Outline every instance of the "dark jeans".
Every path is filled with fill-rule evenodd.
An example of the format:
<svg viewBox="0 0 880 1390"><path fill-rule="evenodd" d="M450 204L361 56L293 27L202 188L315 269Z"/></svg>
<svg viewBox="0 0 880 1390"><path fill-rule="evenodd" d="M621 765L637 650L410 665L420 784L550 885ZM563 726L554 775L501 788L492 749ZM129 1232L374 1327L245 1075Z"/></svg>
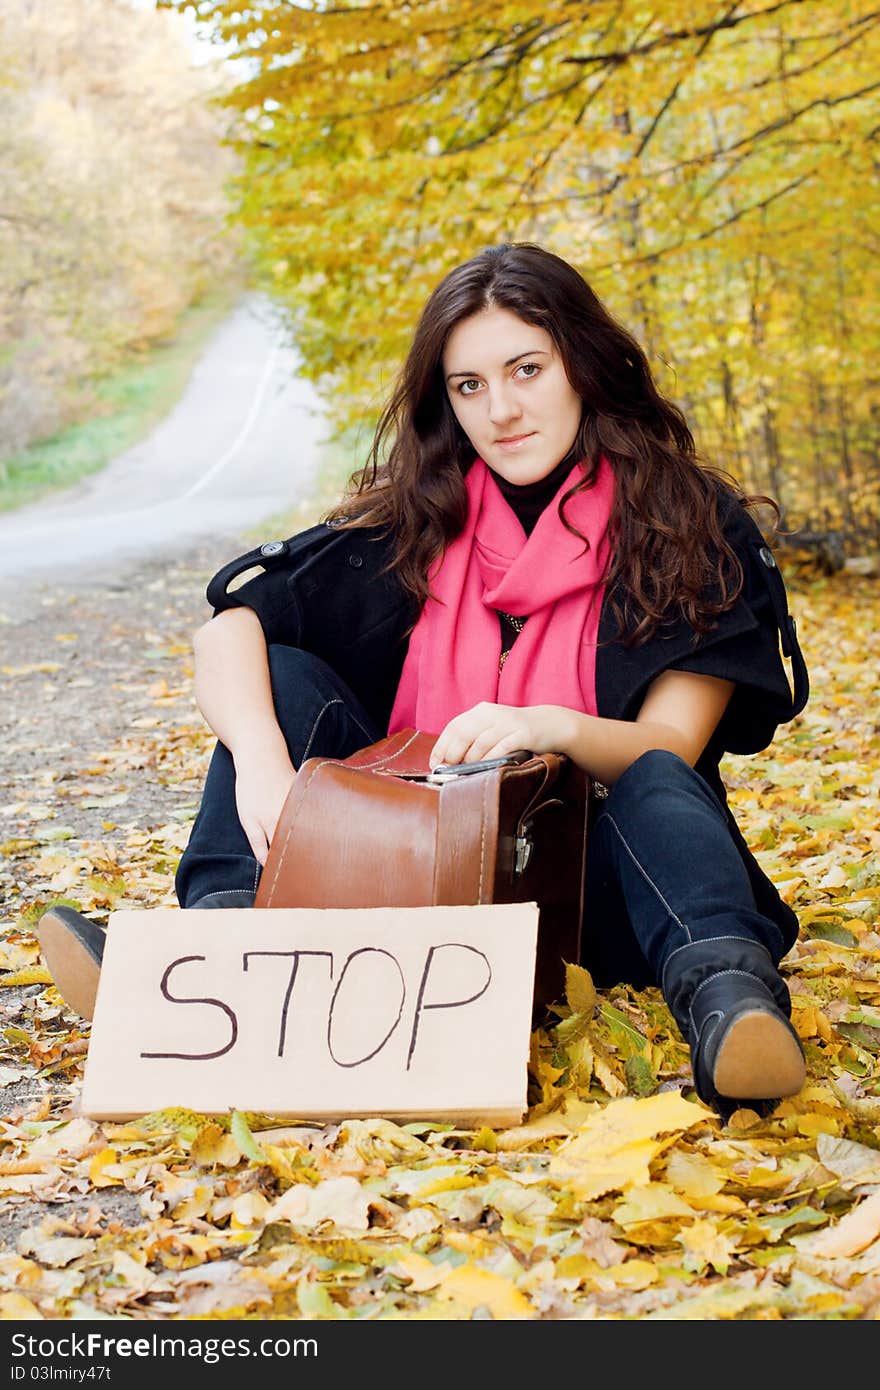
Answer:
<svg viewBox="0 0 880 1390"><path fill-rule="evenodd" d="M588 845L582 961L601 988L623 980L640 987L659 982L668 955L693 940L747 938L764 944L777 964L786 949L779 926L758 911L746 869L731 839L722 808L704 780L677 755L656 749L640 756L617 781L591 823ZM295 768L310 756L345 757L385 735L327 663L296 648L270 646L269 663L276 714ZM234 767L230 753L218 742L210 764L200 809L176 874L175 887L182 908L215 893L256 890L261 871L235 814Z"/></svg>

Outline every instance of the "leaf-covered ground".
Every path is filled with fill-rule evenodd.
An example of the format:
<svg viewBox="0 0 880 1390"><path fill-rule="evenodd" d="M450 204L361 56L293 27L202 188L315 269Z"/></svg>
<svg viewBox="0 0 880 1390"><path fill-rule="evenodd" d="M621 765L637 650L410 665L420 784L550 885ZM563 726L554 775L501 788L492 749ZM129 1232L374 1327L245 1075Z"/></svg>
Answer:
<svg viewBox="0 0 880 1390"><path fill-rule="evenodd" d="M880 590L869 579L789 580L813 683L812 702L765 754L725 764L732 801L747 838L801 917L801 938L784 965L808 1062L808 1085L766 1120L743 1108L725 1125L693 1096L685 1048L657 991L619 988L596 996L584 971L570 971L568 998L532 1037L529 1112L522 1126L506 1131L357 1119L323 1127L237 1113L222 1121L182 1111L159 1112L129 1124L97 1124L78 1113L88 1027L66 1010L50 982L30 928L47 904L63 899L98 917L115 908L174 906L173 871L195 811L212 741L193 703L190 636L204 617L203 582L236 547L229 544L80 590L43 589L1 615L4 755L11 777L0 808L5 909L0 940L0 1310L5 1318L275 1319L872 1319L880 1316L880 735L876 675L880 662Z"/></svg>

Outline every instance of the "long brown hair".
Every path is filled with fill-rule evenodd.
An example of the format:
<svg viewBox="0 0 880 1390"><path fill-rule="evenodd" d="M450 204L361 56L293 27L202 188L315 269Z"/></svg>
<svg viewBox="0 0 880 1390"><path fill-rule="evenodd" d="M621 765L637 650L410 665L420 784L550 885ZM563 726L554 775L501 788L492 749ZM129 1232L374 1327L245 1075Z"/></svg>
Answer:
<svg viewBox="0 0 880 1390"><path fill-rule="evenodd" d="M607 310L581 275L563 259L533 243L507 243L487 249L449 272L428 298L392 395L379 420L366 465L353 475L347 496L325 518L338 527L377 525L396 539L392 563L406 589L423 604L429 593L428 574L431 565L464 527L467 511L465 476L476 455L450 404L443 375L441 355L456 324L490 307L502 307L551 334L570 383L582 400L581 423L569 457L582 462L584 475L560 501L560 518L569 497L591 486L600 457L606 456L615 474L615 500L610 524L615 556L607 578L609 597L628 644L642 643L661 625L683 616L699 634L712 630L717 615L733 605L742 587L742 567L723 533L720 504L724 491L739 506L763 500L780 512L771 498L746 497L732 477L698 460L693 437L682 412L657 391L643 349Z"/></svg>

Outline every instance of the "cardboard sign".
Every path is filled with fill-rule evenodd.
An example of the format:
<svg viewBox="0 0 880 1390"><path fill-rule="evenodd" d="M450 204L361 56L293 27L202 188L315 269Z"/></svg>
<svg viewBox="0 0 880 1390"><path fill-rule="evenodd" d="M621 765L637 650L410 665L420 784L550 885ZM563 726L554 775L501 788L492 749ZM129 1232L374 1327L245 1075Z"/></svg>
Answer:
<svg viewBox="0 0 880 1390"><path fill-rule="evenodd" d="M426 1118L502 1127L520 1122L525 1111L538 919L537 904L354 909L149 910L111 914L85 1071L82 1111L94 1119L124 1119L175 1105L212 1115L244 1110L323 1123L347 1117L379 1116L404 1121Z"/></svg>

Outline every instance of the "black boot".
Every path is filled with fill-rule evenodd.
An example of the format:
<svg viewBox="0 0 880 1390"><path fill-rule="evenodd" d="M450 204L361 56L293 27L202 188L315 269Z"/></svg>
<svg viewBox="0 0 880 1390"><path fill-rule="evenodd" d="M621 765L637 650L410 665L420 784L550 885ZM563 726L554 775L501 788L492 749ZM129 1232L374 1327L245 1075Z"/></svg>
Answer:
<svg viewBox="0 0 880 1390"><path fill-rule="evenodd" d="M57 989L67 1005L84 1019L93 1019L97 991L106 938L106 928L74 909L60 905L51 908L41 917L35 932L45 961ZM205 909L246 908L253 906L254 892L247 890L225 890L212 893L193 903L188 907Z"/></svg>
<svg viewBox="0 0 880 1390"><path fill-rule="evenodd" d="M51 908L41 917L35 932L45 961L56 987L67 1005L83 1018L90 1020L93 1016L106 936L105 927L71 908L59 905Z"/></svg>
<svg viewBox="0 0 880 1390"><path fill-rule="evenodd" d="M791 1011L790 995L767 949L753 940L729 937L693 942L672 952L664 968L662 984L664 998L690 1048L695 1088L699 1097L726 1118L743 1104L763 1115L771 1113L781 1098L798 1093L806 1080L802 1045L789 1020Z"/></svg>

